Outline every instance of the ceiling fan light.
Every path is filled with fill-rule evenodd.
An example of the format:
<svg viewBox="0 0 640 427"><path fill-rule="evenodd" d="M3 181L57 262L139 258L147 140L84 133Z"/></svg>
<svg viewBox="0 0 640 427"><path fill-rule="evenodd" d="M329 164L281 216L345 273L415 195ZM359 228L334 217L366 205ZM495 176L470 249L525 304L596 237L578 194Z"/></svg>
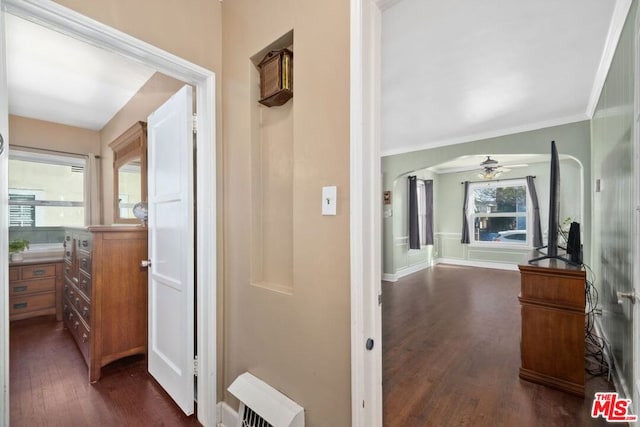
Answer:
<svg viewBox="0 0 640 427"><path fill-rule="evenodd" d="M478 174L479 177L486 180L490 180L496 178L503 173L502 172L502 171L496 168L485 168L483 171Z"/></svg>

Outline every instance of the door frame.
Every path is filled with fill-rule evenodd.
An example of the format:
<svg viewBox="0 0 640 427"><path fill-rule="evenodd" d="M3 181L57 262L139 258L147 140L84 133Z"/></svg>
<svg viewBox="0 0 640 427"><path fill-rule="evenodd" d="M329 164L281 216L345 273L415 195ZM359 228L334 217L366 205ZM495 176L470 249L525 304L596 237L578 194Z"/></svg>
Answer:
<svg viewBox="0 0 640 427"><path fill-rule="evenodd" d="M51 1L33 0L0 0L0 12L7 12L86 42L147 65L163 73L192 85L196 88L197 134L196 183L196 225L198 232L196 251L197 266L196 271L196 330L198 365L197 398L198 403L197 419L205 426L213 426L217 423L216 402L216 379L217 307L216 297L217 271L216 138L216 77L215 73ZM5 349L0 357L0 384L3 395L1 407L5 424L9 424L9 325L6 307L8 300L8 265L5 260L0 270L0 338ZM7 226L4 220L0 242L0 259L7 260L7 236ZM8 205L6 183L0 192L2 206ZM8 116L2 115L0 119L0 129L7 140L5 121ZM4 41L4 24L0 32L0 42ZM4 166L1 173L6 174ZM5 49L3 42L0 49Z"/></svg>
<svg viewBox="0 0 640 427"><path fill-rule="evenodd" d="M381 6L386 0L351 0L350 27L350 252L351 284L351 400L352 427L382 427L382 358L381 307L378 300L381 290L382 254L381 249L382 233L381 212L382 208L380 138L381 36ZM373 338L373 348L369 351L365 347L368 338Z"/></svg>
<svg viewBox="0 0 640 427"><path fill-rule="evenodd" d="M633 191L634 197L633 230L633 238L635 242L633 250L634 269L633 282L633 291L635 295L635 300L631 307L633 317L632 328L633 333L632 346L633 358L632 362L633 376L633 382L630 386L630 395L626 397L631 399L634 407L634 414L638 414L640 406L640 306L640 263L636 261L640 259L640 142L640 86L640 55L637 54L640 48L640 13L636 12L635 23L634 45L633 49L636 53L633 65L634 89L633 140L632 144L633 158Z"/></svg>

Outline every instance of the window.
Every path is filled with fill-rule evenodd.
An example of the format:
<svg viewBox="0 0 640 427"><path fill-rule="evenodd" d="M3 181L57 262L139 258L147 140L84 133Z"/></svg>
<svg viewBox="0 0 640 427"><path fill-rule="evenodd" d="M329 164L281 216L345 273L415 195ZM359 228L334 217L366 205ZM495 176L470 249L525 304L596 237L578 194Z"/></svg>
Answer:
<svg viewBox="0 0 640 427"><path fill-rule="evenodd" d="M84 180L85 158L46 153L42 152L11 150L9 156L9 198L10 226L15 227L81 226L85 224L84 215Z"/></svg>
<svg viewBox="0 0 640 427"><path fill-rule="evenodd" d="M496 181L469 184L469 197L467 209L469 220L471 243L479 243L493 245L505 244L526 246L530 244L531 239L527 233L529 218L530 203L528 201L526 179Z"/></svg>
<svg viewBox="0 0 640 427"><path fill-rule="evenodd" d="M35 221L36 217L35 212L35 206L27 205L15 205L11 204L9 208L9 227L31 227L35 226ZM16 194L15 192L9 194L9 201L31 201L35 200L35 195L31 194Z"/></svg>

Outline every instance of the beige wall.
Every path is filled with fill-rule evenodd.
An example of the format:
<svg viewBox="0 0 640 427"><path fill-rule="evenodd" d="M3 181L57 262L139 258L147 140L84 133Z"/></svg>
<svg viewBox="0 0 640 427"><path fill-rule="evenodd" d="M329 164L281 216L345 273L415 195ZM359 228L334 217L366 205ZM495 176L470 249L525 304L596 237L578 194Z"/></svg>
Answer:
<svg viewBox="0 0 640 427"><path fill-rule="evenodd" d="M225 179L224 203L225 207L225 389L241 372L250 371L304 406L306 411L306 426L350 426L350 361L349 164L349 2L336 0L319 1L303 0L274 1L254 0L234 0L223 3L223 112ZM292 216L293 271L291 293L284 293L251 284L252 222L252 194L255 190L252 167L256 126L261 126L255 118L255 74L250 58L292 29L294 30L294 94L292 110L292 145L293 167L292 204L285 200L282 206L282 216ZM321 216L321 188L328 185L338 185L338 216ZM227 392L225 400L232 405L236 403Z"/></svg>
<svg viewBox="0 0 640 427"><path fill-rule="evenodd" d="M138 121L147 121L147 117L182 87L184 83L175 79L156 72L130 100L103 128L100 132L102 162L104 166L102 170L103 220L104 224L112 224L114 220L114 214L113 191L114 187L113 166L113 151L109 148L109 144Z"/></svg>
<svg viewBox="0 0 640 427"><path fill-rule="evenodd" d="M99 132L66 125L12 115L9 115L9 128L10 144L27 147L60 151L81 154L100 154L100 136Z"/></svg>
<svg viewBox="0 0 640 427"><path fill-rule="evenodd" d="M320 2L308 0L235 0L222 3L209 0L191 0L188 5L180 0L163 0L161 8L155 0L112 0L108 2L88 2L84 0L56 0L61 4L218 73L217 119L218 155L218 194L225 198L218 205L218 237L225 242L218 255L219 277L224 274L224 298L220 286L217 299L225 304L218 307L219 350L224 336L224 354L219 354L218 394L230 403L235 403L224 390L237 375L247 370L275 386L305 407L308 426L346 426L350 424L349 201L349 2L335 0ZM293 126L293 295L287 295L249 285L250 222L251 140L250 57L292 28L294 29L295 95ZM321 189L323 185L338 185L338 215L333 218L320 216ZM224 80L224 91L220 97L221 80ZM222 48L224 44L225 50L223 70ZM223 205L225 224L221 225Z"/></svg>

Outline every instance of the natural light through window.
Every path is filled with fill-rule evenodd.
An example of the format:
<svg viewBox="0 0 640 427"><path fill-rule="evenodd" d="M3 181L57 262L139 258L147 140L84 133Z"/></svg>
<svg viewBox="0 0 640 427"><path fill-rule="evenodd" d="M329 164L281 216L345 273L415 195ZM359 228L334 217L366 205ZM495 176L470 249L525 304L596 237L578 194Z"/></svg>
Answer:
<svg viewBox="0 0 640 427"><path fill-rule="evenodd" d="M482 182L469 184L469 196L467 209L470 231L470 242L491 245L513 245L530 246L530 239L527 233L529 218L529 206L527 194L527 186L525 178L515 180Z"/></svg>
<svg viewBox="0 0 640 427"><path fill-rule="evenodd" d="M85 221L84 208L84 182L85 158L37 152L11 150L9 160L9 207L10 227L83 226Z"/></svg>

